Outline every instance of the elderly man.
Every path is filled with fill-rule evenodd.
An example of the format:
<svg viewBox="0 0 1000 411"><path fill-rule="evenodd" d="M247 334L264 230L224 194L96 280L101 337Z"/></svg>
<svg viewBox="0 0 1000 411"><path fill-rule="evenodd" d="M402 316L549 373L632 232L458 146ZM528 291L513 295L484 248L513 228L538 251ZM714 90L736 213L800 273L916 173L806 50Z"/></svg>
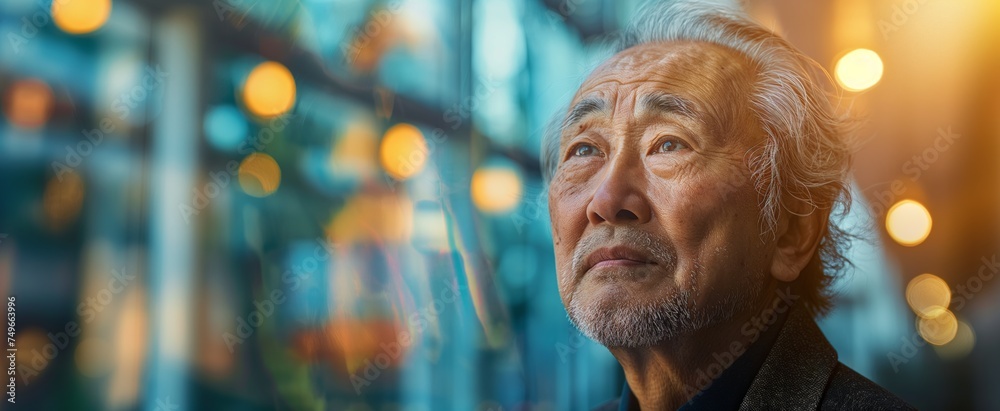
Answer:
<svg viewBox="0 0 1000 411"><path fill-rule="evenodd" d="M617 53L596 69L583 83L543 149L560 293L571 321L587 336L608 347L624 369L626 381L621 398L600 406L600 410L749 409L909 409L907 404L844 365L812 319L829 309L828 283L845 264L842 254L846 235L831 217L838 202L849 202L845 181L851 165L844 120L833 111L822 69L779 37L747 19L737 11L692 2L676 1L647 5L625 35Z"/></svg>

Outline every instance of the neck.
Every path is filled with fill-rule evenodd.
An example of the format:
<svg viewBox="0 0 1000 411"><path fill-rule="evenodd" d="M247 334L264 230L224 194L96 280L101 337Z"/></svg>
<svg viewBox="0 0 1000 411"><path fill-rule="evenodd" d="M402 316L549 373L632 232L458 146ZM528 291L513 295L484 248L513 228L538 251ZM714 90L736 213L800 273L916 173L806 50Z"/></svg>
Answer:
<svg viewBox="0 0 1000 411"><path fill-rule="evenodd" d="M761 295L753 309L742 311L725 323L708 326L691 333L685 334L651 347L632 348L608 347L622 366L629 386L643 410L676 410L704 390L730 366L768 329L769 316L776 315L775 311L784 312L790 308L783 299L775 297L786 291L784 287L771 282Z"/></svg>

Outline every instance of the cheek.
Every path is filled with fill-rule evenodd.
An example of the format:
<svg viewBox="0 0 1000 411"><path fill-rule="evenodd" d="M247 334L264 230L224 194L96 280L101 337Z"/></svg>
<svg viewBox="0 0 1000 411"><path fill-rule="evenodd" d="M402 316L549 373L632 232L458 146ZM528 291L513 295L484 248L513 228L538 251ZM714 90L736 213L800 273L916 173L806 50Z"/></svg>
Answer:
<svg viewBox="0 0 1000 411"><path fill-rule="evenodd" d="M550 183L548 195L550 217L553 225L563 227L569 225L574 225L574 222L581 219L586 221L585 211L588 201L586 185L578 182L569 181L559 176Z"/></svg>
<svg viewBox="0 0 1000 411"><path fill-rule="evenodd" d="M564 180L557 178L550 183L548 202L554 245L558 262L571 258L575 246L586 226L586 209L587 201L584 191L580 185L570 184Z"/></svg>
<svg viewBox="0 0 1000 411"><path fill-rule="evenodd" d="M587 186L559 179L554 179L549 189L549 207L557 272L561 294L565 294L571 291L573 274L573 258L577 247L589 223L586 213L587 206L592 195Z"/></svg>
<svg viewBox="0 0 1000 411"><path fill-rule="evenodd" d="M706 268L723 264L739 264L749 242L759 240L759 232L756 228L759 218L754 202L756 197L752 195L753 188L748 185L735 186L723 184L718 178L700 178L670 187L661 197L660 215L667 232L672 234L682 264L688 264L691 269L696 265Z"/></svg>

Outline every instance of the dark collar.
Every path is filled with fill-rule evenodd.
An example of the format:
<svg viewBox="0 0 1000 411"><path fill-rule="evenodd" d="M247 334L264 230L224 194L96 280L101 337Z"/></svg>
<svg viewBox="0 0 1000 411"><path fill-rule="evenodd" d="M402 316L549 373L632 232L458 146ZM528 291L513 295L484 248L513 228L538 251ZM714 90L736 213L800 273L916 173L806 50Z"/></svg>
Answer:
<svg viewBox="0 0 1000 411"><path fill-rule="evenodd" d="M790 312L786 323L741 404L740 410L761 409L817 409L823 396L827 384L839 362L837 354L807 310L797 303Z"/></svg>
<svg viewBox="0 0 1000 411"><path fill-rule="evenodd" d="M837 355L804 307L795 304L787 313L761 333L761 337L756 341L706 388L681 407L680 411L741 409L739 410L784 408L793 409L815 409L821 400L827 381L837 363ZM639 410L639 403L625 382L618 406L619 411Z"/></svg>

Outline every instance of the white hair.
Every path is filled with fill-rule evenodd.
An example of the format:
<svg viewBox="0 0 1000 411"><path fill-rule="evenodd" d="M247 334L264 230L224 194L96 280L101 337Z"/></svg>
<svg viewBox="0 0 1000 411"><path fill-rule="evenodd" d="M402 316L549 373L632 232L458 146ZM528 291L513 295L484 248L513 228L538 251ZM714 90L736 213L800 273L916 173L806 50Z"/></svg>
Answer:
<svg viewBox="0 0 1000 411"><path fill-rule="evenodd" d="M750 91L750 107L761 125L766 140L751 153L750 162L753 184L763 198L761 219L767 233L774 233L780 212L785 211L801 215L819 211L831 216L817 253L800 277L805 303L814 314L823 314L830 307L828 285L848 262L842 254L850 236L835 223L834 215L840 216L849 209L850 199L847 182L852 160L850 139L852 122L846 117L838 114L832 104L837 87L823 68L783 39L750 19L741 11L731 7L688 0L650 1L641 8L615 48L615 53L640 44L676 41L708 42L734 50L747 58L755 79ZM550 124L542 146L542 171L546 183L554 176L559 164L559 137L562 133L561 111Z"/></svg>

